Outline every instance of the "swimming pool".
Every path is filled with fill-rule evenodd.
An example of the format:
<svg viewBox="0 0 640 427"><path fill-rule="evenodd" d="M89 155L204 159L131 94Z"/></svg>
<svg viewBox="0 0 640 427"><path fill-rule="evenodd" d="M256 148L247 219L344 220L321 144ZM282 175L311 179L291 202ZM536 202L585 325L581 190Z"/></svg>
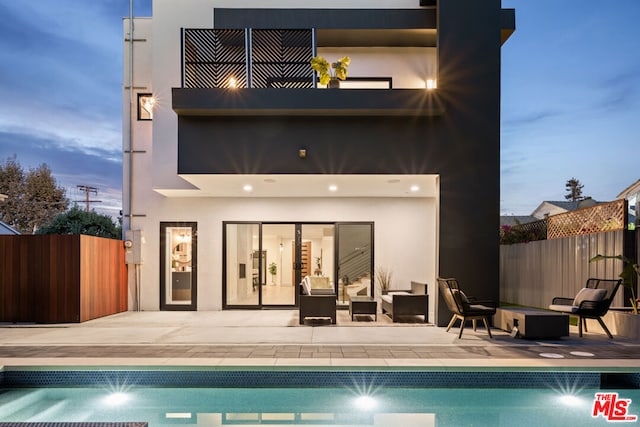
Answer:
<svg viewBox="0 0 640 427"><path fill-rule="evenodd" d="M610 415L607 404L615 392L618 403L627 401L625 416L640 415L640 380L637 373L610 373L562 371L483 371L341 370L185 369L22 369L0 371L0 421L59 422L148 422L150 426L196 425L201 426L241 425L402 426L511 426L515 425L550 426L570 425L599 426L608 424ZM608 396L606 401L598 398L597 417L592 417L597 393Z"/></svg>

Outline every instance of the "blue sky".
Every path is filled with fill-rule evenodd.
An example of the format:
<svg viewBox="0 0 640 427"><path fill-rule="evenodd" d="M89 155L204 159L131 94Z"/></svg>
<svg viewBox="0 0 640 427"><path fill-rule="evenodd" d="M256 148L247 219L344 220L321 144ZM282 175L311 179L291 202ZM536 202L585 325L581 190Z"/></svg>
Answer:
<svg viewBox="0 0 640 427"><path fill-rule="evenodd" d="M503 7L516 9L516 31L503 47L502 87L501 214L528 214L543 200L564 200L566 180L576 176L584 185L584 195L600 200L613 200L619 192L639 178L640 114L640 0L503 0ZM121 95L122 73L122 17L128 15L129 0L30 0L26 1L0 0L0 127L0 160L14 155L25 168L47 163L71 200L83 199L76 189L78 184L98 187L101 203L93 205L100 212L116 215L121 208ZM151 16L151 0L134 0L134 15Z"/></svg>
<svg viewBox="0 0 640 427"><path fill-rule="evenodd" d="M503 7L516 8L516 31L503 47L501 149L501 213L506 214L528 214L543 200L564 200L566 180L577 177L584 186L583 195L599 200L614 200L621 191L640 178L639 158L640 150L640 24L640 1L636 0L503 0Z"/></svg>

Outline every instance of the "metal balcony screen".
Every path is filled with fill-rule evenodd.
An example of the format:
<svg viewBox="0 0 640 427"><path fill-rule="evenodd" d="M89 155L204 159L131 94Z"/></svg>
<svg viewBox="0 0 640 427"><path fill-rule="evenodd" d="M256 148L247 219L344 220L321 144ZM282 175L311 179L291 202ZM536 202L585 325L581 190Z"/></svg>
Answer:
<svg viewBox="0 0 640 427"><path fill-rule="evenodd" d="M311 29L297 30L236 30L214 29L185 29L183 38L184 42L183 51L184 65L183 88L226 88L233 87L244 88L248 87L261 88L312 88L314 84L314 75L308 62L313 55L313 33ZM248 55L246 46L250 46Z"/></svg>
<svg viewBox="0 0 640 427"><path fill-rule="evenodd" d="M312 30L251 30L251 86L255 88L313 88L313 72L308 61L313 57Z"/></svg>
<svg viewBox="0 0 640 427"><path fill-rule="evenodd" d="M212 88L247 87L247 64L246 35L244 30L186 29L184 33L184 44L183 48L184 62L184 88Z"/></svg>

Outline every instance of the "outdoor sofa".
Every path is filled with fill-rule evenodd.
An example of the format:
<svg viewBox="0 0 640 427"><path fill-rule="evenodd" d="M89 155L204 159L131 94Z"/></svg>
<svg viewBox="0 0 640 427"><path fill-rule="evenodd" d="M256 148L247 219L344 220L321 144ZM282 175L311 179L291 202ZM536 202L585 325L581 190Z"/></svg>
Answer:
<svg viewBox="0 0 640 427"><path fill-rule="evenodd" d="M411 316L420 315L424 316L424 323L428 323L428 303L427 284L419 282L411 281L411 289L407 290L384 290L381 299L381 303L382 313L388 315L394 322L398 322L401 316Z"/></svg>

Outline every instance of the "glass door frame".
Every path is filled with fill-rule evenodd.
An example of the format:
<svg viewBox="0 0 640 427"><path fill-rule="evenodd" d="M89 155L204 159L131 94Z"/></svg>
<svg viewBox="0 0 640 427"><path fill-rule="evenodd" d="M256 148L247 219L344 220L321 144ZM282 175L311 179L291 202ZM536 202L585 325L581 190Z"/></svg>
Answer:
<svg viewBox="0 0 640 427"><path fill-rule="evenodd" d="M160 311L196 311L197 309L197 251L197 222L160 222L160 265ZM191 228L191 284L191 304L171 304L166 302L166 296L167 286L171 286L171 282L167 284L167 278L165 273L167 268L166 261L166 250L172 249L166 247L166 228L178 227Z"/></svg>
<svg viewBox="0 0 640 427"><path fill-rule="evenodd" d="M258 304L227 304L227 277L228 273L227 268L227 225L253 225L258 227L258 253L262 255L262 223L258 221L222 221L222 282L222 309L253 309L260 310L262 307L262 298L261 285L264 272L262 272L262 263L259 257L258 280Z"/></svg>
<svg viewBox="0 0 640 427"><path fill-rule="evenodd" d="M300 290L298 285L302 279L301 275L302 269L301 261L302 235L302 228L306 225L330 225L334 227L334 269L333 274L334 291L338 299L339 234L338 230L340 225L369 225L371 229L370 233L371 251L370 263L372 271L371 275L370 294L374 296L375 288L374 242L375 226L374 221L222 221L222 309L291 309L299 307L299 300ZM258 303L249 305L227 304L227 225L258 225L258 250L261 254L263 250L263 225L294 225L295 263L294 267L295 273L294 293L295 297L294 305L284 304L263 304L262 291L262 286L258 286ZM258 283L261 284L267 272L262 270L262 263L259 263Z"/></svg>
<svg viewBox="0 0 640 427"><path fill-rule="evenodd" d="M340 263L340 234L339 229L341 225L366 225L370 226L370 237L369 235L371 249L370 260L371 271L370 286L370 295L375 298L375 279L376 281L375 272L375 223L372 221L336 221L334 224L335 228L334 233L334 243L335 247L334 254L335 258L334 265L335 265L334 274L335 291L339 301L339 287L338 282L340 279L339 275ZM338 307L344 306L345 305L339 302Z"/></svg>

